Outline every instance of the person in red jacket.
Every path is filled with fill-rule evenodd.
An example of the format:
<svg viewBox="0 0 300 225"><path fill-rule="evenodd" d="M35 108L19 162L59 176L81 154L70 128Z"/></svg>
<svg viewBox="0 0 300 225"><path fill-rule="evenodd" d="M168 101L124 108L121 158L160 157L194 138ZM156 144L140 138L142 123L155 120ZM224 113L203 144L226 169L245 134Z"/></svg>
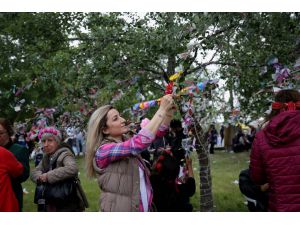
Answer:
<svg viewBox="0 0 300 225"><path fill-rule="evenodd" d="M17 160L13 154L6 149L2 147L0 147L0 212L18 212L19 210L19 205L11 184L11 178L15 178L21 175L24 169L21 163Z"/></svg>
<svg viewBox="0 0 300 225"><path fill-rule="evenodd" d="M250 176L253 182L259 185L269 183L268 196L269 194L268 211L283 211L287 212L292 211L300 211L300 93L296 90L282 90L275 95L275 102L272 103L272 110L269 116L267 125L260 131L256 135L252 147L250 158Z"/></svg>

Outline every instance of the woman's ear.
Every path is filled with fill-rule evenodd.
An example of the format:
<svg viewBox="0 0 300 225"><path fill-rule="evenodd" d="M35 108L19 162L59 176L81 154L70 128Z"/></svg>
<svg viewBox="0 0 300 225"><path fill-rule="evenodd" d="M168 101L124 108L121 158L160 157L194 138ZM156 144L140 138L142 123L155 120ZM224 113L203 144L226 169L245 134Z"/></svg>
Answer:
<svg viewBox="0 0 300 225"><path fill-rule="evenodd" d="M108 135L109 134L108 129L106 126L105 128L103 128L102 132L104 133L102 134Z"/></svg>

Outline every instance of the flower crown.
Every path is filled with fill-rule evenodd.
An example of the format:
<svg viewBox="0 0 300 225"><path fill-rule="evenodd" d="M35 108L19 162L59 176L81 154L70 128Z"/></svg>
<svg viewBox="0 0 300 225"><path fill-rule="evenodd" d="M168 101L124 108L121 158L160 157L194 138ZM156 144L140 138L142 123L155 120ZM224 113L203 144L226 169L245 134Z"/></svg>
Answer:
<svg viewBox="0 0 300 225"><path fill-rule="evenodd" d="M48 133L53 134L51 135L58 136L61 140L61 135L60 131L56 129L53 127L47 127L41 130L40 131L38 135L38 138L41 140L43 134Z"/></svg>

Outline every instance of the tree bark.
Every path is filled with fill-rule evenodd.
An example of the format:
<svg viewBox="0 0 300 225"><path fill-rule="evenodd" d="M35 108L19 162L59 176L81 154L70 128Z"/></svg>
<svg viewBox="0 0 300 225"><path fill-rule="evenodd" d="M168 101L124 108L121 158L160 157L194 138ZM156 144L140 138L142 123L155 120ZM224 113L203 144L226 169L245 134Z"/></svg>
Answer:
<svg viewBox="0 0 300 225"><path fill-rule="evenodd" d="M203 212L211 212L214 210L213 207L212 183L211 174L210 164L210 160L208 148L207 134L203 131L198 121L195 121L195 126L193 131L194 135L196 138L196 149L198 158L199 166L200 188L200 211Z"/></svg>

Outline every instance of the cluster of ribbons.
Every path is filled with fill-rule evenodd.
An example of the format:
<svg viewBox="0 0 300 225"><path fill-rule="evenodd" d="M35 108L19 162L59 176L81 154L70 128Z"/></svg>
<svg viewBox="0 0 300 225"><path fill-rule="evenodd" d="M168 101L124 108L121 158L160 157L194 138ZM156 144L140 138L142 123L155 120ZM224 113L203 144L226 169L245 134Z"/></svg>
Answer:
<svg viewBox="0 0 300 225"><path fill-rule="evenodd" d="M165 94L172 94L177 98L183 95L189 95L193 96L195 92L198 93L202 90L202 92L209 86L213 88L217 86L218 80L208 80L194 84L194 82L188 81L185 82L185 85L190 85L183 88L179 91L176 93L178 86L176 82L173 82L176 80L184 73L181 71L169 77L170 82L166 85L165 92ZM160 101L160 99L155 99L157 100L153 100L137 103L133 106L133 110L136 111L141 109L141 110L158 105L159 105Z"/></svg>
<svg viewBox="0 0 300 225"><path fill-rule="evenodd" d="M273 74L273 78L275 82L276 81L279 86L287 86L287 84L285 84L286 79L287 79L292 76L293 74L294 78L299 79L299 75L296 74L299 73L299 66L294 66L295 70L290 70L287 66L280 64L278 58L273 56L268 60L267 65L272 66L275 70L275 74ZM267 70L264 71L267 72Z"/></svg>

